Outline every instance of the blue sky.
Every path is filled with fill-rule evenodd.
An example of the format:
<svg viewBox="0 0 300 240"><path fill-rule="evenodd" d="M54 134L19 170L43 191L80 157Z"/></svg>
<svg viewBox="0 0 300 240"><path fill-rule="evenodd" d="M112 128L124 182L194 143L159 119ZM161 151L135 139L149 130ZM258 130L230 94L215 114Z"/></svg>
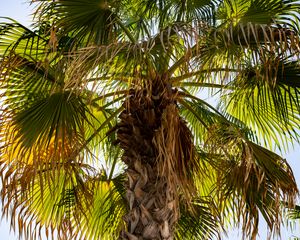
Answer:
<svg viewBox="0 0 300 240"><path fill-rule="evenodd" d="M21 0L0 0L1 5L0 10L0 16L10 17L14 19L19 21L25 25L29 25L31 17L30 16L32 7L29 6L28 2ZM299 187L300 185L300 146L296 146L290 153L283 155L288 161L294 171L295 177ZM4 218L0 223L0 239L7 240L5 239L14 240L18 240L17 235L9 232L9 225ZM282 229L282 233L281 238L283 240L287 240L294 235L295 235L300 237L300 223L298 223L293 233L285 228ZM267 236L266 230L267 228L265 223L260 223L260 229L259 227L260 236L259 240L266 240L266 234ZM239 235L237 230L233 230L228 233L228 237L223 239L234 240L240 240L241 236Z"/></svg>

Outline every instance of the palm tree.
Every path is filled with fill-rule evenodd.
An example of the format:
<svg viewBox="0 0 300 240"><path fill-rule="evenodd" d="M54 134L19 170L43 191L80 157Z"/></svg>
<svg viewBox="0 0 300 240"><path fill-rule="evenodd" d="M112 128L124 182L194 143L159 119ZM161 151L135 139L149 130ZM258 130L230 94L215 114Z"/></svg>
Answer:
<svg viewBox="0 0 300 240"><path fill-rule="evenodd" d="M299 2L295 0L228 0L224 1L214 0L138 0L134 1L94 0L33 0L36 10L32 30L10 19L1 23L0 32L1 140L1 166L3 215L10 216L12 228L26 239L38 239L44 228L47 238L72 239L126 239L130 240L149 239L211 239L220 235L230 223L241 225L245 239L256 239L260 214L268 224L270 232L279 233L281 220L281 200L293 206L298 192L293 173L286 160L271 151L277 148L286 150L289 144L299 140L300 107L299 96ZM206 95L217 95L218 105L205 100Z"/></svg>

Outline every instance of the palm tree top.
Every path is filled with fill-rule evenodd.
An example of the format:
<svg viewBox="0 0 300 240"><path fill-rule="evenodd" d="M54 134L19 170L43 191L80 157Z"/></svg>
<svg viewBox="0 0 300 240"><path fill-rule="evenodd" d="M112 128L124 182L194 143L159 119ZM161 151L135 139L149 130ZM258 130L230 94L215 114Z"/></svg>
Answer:
<svg viewBox="0 0 300 240"><path fill-rule="evenodd" d="M135 175L131 170L146 169L155 176L164 177L172 192L176 192L174 207L178 205L178 222L175 228L175 239L209 239L220 236L230 222L241 225L245 238L255 238L261 213L271 231L278 232L281 221L281 201L287 201L292 207L298 191L292 171L286 160L271 151L278 149L285 151L291 143L299 142L300 107L299 100L299 2L295 0L228 0L224 1L212 0L156 0L119 1L89 0L32 0L35 7L34 21L30 29L9 18L0 23L1 153L2 199L4 214L11 214L11 226L27 239L36 239L43 228L48 238L57 232L61 238L96 239L114 239L125 226L122 216L133 209L127 189ZM144 160L132 162L128 153L131 149L148 156L147 164ZM206 98L217 95L216 103L210 104ZM133 126L129 135L127 125ZM154 154L155 161L148 158ZM145 194L134 192L135 196Z"/></svg>

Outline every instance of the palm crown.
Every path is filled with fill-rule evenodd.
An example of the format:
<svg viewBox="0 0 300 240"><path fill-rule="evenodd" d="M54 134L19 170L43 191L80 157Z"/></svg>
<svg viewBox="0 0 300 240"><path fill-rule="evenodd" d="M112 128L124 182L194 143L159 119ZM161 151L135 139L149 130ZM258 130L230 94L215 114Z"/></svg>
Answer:
<svg viewBox="0 0 300 240"><path fill-rule="evenodd" d="M2 199L4 214L11 214L11 226L26 238L38 238L43 228L48 238L55 234L64 239L113 239L119 237L123 239L210 239L224 231L230 221L242 225L244 236L254 239L257 234L259 211L272 231L278 232L281 221L281 200L293 206L298 189L287 161L271 151L277 148L286 149L291 142L298 141L299 105L299 2L291 0L214 1L140 0L135 1L69 0L36 0L35 20L31 30L12 20L3 21L0 28L0 73L2 101L1 120L1 151ZM219 94L217 108L204 99L209 94Z"/></svg>

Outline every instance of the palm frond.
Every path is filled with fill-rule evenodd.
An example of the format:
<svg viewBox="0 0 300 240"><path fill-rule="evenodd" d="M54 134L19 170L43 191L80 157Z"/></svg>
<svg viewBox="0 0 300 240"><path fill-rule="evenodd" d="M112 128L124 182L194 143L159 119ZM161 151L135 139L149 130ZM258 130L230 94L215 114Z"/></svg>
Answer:
<svg viewBox="0 0 300 240"><path fill-rule="evenodd" d="M36 1L32 1L36 4L36 14L35 16L38 20L40 26L44 27L46 34L52 34L54 42L53 43L57 47L60 45L65 47L67 46L71 47L86 46L92 43L97 44L106 44L117 39L117 26L116 24L118 19L117 15L120 3L113 1L97 1L93 0L85 1L80 0L72 1L65 1L54 2L46 0L40 0Z"/></svg>
<svg viewBox="0 0 300 240"><path fill-rule="evenodd" d="M23 42L22 36L16 35L17 41L8 37L7 32L3 31L3 38L11 41L11 45L3 45L4 50L1 65L1 97L4 108L1 112L1 138L4 145L1 160L8 162L24 161L32 164L36 161L46 161L58 164L62 159L66 160L74 158L88 147L86 140L92 145L91 138L105 138L105 133L112 127L111 122L116 118L110 96L115 94L106 95L100 100L91 101L94 96L99 99L99 95L85 90L89 86L81 86L76 90L76 86L68 84L68 71L67 73L68 60L63 57L57 60L49 62L48 53L42 51L45 47L48 43L44 40L39 46L35 40L39 36L29 30L30 33L21 46L18 42ZM16 31L23 26L16 23L10 26L10 31ZM31 48L37 46L41 51L37 59ZM115 91L111 85L111 92ZM48 159L44 156L48 153Z"/></svg>
<svg viewBox="0 0 300 240"><path fill-rule="evenodd" d="M211 0L196 1L192 0L184 1L171 0L163 1L158 1L140 0L134 2L134 4L130 1L124 1L126 5L125 9L127 14L127 19L121 18L125 23L130 23L125 25L130 29L137 30L139 36L144 37L148 37L152 35L151 33L156 32L157 29L163 29L175 23L184 22L192 22L195 24L201 22L210 21L214 18L216 6L221 2L216 0L211 1Z"/></svg>
<svg viewBox="0 0 300 240"><path fill-rule="evenodd" d="M256 68L246 70L237 76L236 80L232 82L232 86L236 84L235 91L230 91L227 95L223 95L224 104L227 112L242 121L249 127L258 134L260 129L264 129L264 136L260 136L260 140L265 139L265 144L271 147L274 141L277 147L286 148L288 142L298 140L298 135L295 130L299 124L299 108L297 80L298 72L298 62L280 62L273 68L272 62L268 62L268 67L265 68L266 65L261 65Z"/></svg>
<svg viewBox="0 0 300 240"><path fill-rule="evenodd" d="M223 155L223 160L213 163L217 172L218 180L216 180L216 189L219 189L218 194L220 203L224 202L225 212L235 212L236 222L238 223L242 222L243 234L255 236L257 234L257 230L260 212L268 224L270 231L279 231L279 227L281 222L281 212L280 201L287 201L291 206L295 201L295 197L298 192L296 183L291 169L286 160L274 153L252 142L234 125L226 123L221 125L215 124L210 131L207 139L206 146L209 152Z"/></svg>
<svg viewBox="0 0 300 240"><path fill-rule="evenodd" d="M289 217L287 218L294 219L300 219L300 206L296 205L294 208L290 208L287 215Z"/></svg>
<svg viewBox="0 0 300 240"><path fill-rule="evenodd" d="M204 103L199 101L180 101L178 102L182 105L181 112L182 115L185 119L190 125L190 127L196 139L196 145L203 144L204 140L203 136L204 137L210 125L212 125L218 118L217 114L214 113L210 111Z"/></svg>
<svg viewBox="0 0 300 240"><path fill-rule="evenodd" d="M36 32L29 29L23 25L9 18L9 22L0 22L0 52L1 56L9 55L11 51L21 56L29 58L33 58L37 60L41 60L45 57L45 53L47 53L49 45L48 46L49 41L48 37L40 35Z"/></svg>
<svg viewBox="0 0 300 240"><path fill-rule="evenodd" d="M213 200L208 197L203 197L198 199L194 199L192 203L193 210L189 210L184 207L184 205L181 206L181 216L176 227L175 238L179 240L182 239L189 239L194 240L203 239L207 239L220 238L219 234L221 227L221 220L217 208L214 204Z"/></svg>
<svg viewBox="0 0 300 240"><path fill-rule="evenodd" d="M230 24L242 23L246 23L269 24L278 24L283 20L286 15L293 16L295 19L299 17L296 14L299 8L299 4L296 0L290 1L272 0L267 2L262 0L258 0L248 1L243 0L233 1L229 0L223 2L219 9L217 17L225 23ZM283 22L287 24L287 22Z"/></svg>
<svg viewBox="0 0 300 240"><path fill-rule="evenodd" d="M2 198L4 214L12 213L11 218L11 226L27 239L36 239L42 231L45 231L48 239L51 239L57 235L62 239L68 238L85 239L93 239L101 237L103 239L110 239L118 234L122 221L120 216L124 214L125 207L122 195L125 194L116 188L121 176L108 181L103 172L97 173L97 170L87 165L70 162L59 168L50 167L46 164L37 169L36 166L29 165L16 169L13 168L4 170L6 171L2 193ZM32 231L28 232L29 227ZM52 175L50 179L48 175Z"/></svg>

